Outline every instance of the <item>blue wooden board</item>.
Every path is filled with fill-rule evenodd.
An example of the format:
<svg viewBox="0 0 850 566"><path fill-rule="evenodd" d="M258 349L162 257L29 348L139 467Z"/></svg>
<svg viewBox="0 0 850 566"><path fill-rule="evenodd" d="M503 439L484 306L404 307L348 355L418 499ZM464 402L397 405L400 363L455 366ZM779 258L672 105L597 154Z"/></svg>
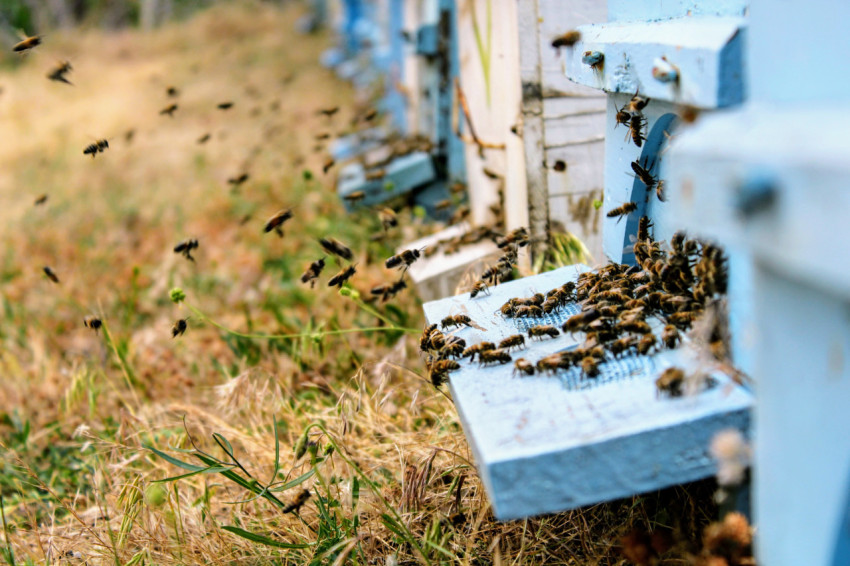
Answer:
<svg viewBox="0 0 850 566"><path fill-rule="evenodd" d="M697 394L678 398L658 397L654 379L670 365L693 365L692 352L686 347L641 358L624 358L601 368L602 376L589 381L572 370L553 376L515 377L512 364L484 368L464 360L460 371L450 374L451 391L497 519L504 520L561 511L708 477L716 472L708 451L709 441L718 430L733 427L747 433L752 395L722 375L715 375L716 386ZM498 308L510 298L547 291L577 277L585 268L573 266L492 287L490 296L470 300L468 293L424 304L427 321L436 322L451 314L468 314L476 325L453 332L471 345L483 340L495 342L535 324L560 324L580 307L575 304L560 314L541 319L505 319ZM529 341L527 348L512 355L534 362L551 353L574 347L584 339L580 332L576 336L562 335L556 340Z"/></svg>

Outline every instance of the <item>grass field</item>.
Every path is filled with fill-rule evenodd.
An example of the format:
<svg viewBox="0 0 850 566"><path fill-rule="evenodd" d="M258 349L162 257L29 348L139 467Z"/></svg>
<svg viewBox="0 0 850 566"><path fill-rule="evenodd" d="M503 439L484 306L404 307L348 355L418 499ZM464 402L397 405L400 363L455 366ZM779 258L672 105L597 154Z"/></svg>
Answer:
<svg viewBox="0 0 850 566"><path fill-rule="evenodd" d="M382 262L398 244L427 230L410 210L399 212L402 227L383 243L369 240L381 227L372 212L346 217L333 190L333 169L324 176L315 135L343 133L363 100L316 62L331 37L295 34L298 7L279 10L263 3L225 3L153 32L56 31L30 56L6 60L0 75L0 216L3 246L0 252L0 489L5 527L0 545L7 563L170 564L616 564L625 563L619 548L635 529L676 535L666 563L687 563L703 526L713 518L710 482L533 520L498 524L493 518L450 399L427 382L416 344L424 320L416 297L408 290L391 303L370 305L355 295L325 286L326 275L340 269L331 260L315 290L297 280L308 264L324 255L316 240L331 235L354 248L358 271L351 284L365 298L370 287L388 281ZM295 209L282 238L262 232L266 218L287 206ZM58 60L72 61L71 86L44 78ZM184 238L200 240L192 263L171 249ZM313 494L297 513L284 512L304 487ZM81 150L105 137L110 147L92 159ZM187 332L172 339L172 324L189 316ZM91 314L105 323L97 334L82 323ZM251 177L236 190L227 181L245 171ZM315 114L319 108L342 107L332 120ZM179 105L172 118L159 112L172 102ZM43 275L44 265L55 270L58 285ZM186 293L184 302L171 301L174 287ZM235 102L229 111L215 108L223 101ZM180 91L175 99L165 95L171 85Z"/></svg>

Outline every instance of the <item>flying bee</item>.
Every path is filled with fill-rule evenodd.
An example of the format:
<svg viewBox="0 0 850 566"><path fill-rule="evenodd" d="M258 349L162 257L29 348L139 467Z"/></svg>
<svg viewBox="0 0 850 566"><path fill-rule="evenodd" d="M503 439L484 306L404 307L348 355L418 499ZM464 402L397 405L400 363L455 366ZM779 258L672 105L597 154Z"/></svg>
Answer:
<svg viewBox="0 0 850 566"><path fill-rule="evenodd" d="M533 364L523 358L515 360L514 367L514 374L534 375L535 371L535 368Z"/></svg>
<svg viewBox="0 0 850 566"><path fill-rule="evenodd" d="M218 103L217 108L221 110L227 110L233 107L234 103L230 101Z"/></svg>
<svg viewBox="0 0 850 566"><path fill-rule="evenodd" d="M89 315L84 318L83 322L85 327L92 329L97 334L99 330L102 326L102 320L99 318L92 315Z"/></svg>
<svg viewBox="0 0 850 566"><path fill-rule="evenodd" d="M682 369L675 367L670 367L663 372L655 382L658 393L665 393L672 397L680 397L683 393L682 388L684 381L685 375Z"/></svg>
<svg viewBox="0 0 850 566"><path fill-rule="evenodd" d="M384 231L388 231L391 228L398 226L398 219L396 214L394 210L390 208L384 208L378 211L378 215L382 225Z"/></svg>
<svg viewBox="0 0 850 566"><path fill-rule="evenodd" d="M170 86L166 89L166 93L168 97L172 97L173 98L179 96L179 91L175 86Z"/></svg>
<svg viewBox="0 0 850 566"><path fill-rule="evenodd" d="M235 189L242 185L249 179L250 175L246 172L235 177L229 178L226 183L233 185L234 190Z"/></svg>
<svg viewBox="0 0 850 566"><path fill-rule="evenodd" d="M337 286L338 288L342 288L342 285L356 273L355 266L352 265L345 268L338 273L332 278L328 282L328 286Z"/></svg>
<svg viewBox="0 0 850 566"><path fill-rule="evenodd" d="M37 198L34 203L35 206L41 205L47 202L48 198L48 194L43 194Z"/></svg>
<svg viewBox="0 0 850 566"><path fill-rule="evenodd" d="M331 157L327 157L323 163L322 168L324 174L328 174L327 173L334 165L335 164L335 160Z"/></svg>
<svg viewBox="0 0 850 566"><path fill-rule="evenodd" d="M641 147L643 142L646 138L643 134L643 130L646 125L646 121L641 114L632 114L629 121L629 131L626 138L631 137L632 141L637 147Z"/></svg>
<svg viewBox="0 0 850 566"><path fill-rule="evenodd" d="M489 295L489 288L483 280L479 280L474 284L472 289L470 292L470 298L474 298L482 293Z"/></svg>
<svg viewBox="0 0 850 566"><path fill-rule="evenodd" d="M174 112L178 109L178 105L176 103L172 103L172 104L166 107L159 112L160 115L168 115L168 116L173 118L173 116Z"/></svg>
<svg viewBox="0 0 850 566"><path fill-rule="evenodd" d="M32 36L27 36L21 33L22 39L21 41L15 44L12 48L13 52L24 52L33 48L41 44L41 36L36 35Z"/></svg>
<svg viewBox="0 0 850 566"><path fill-rule="evenodd" d="M339 110L339 106L322 109L317 110L317 115L323 115L329 118L336 114Z"/></svg>
<svg viewBox="0 0 850 566"><path fill-rule="evenodd" d="M173 251L176 253L181 253L185 258L194 262L195 260L191 254L191 250L199 248L199 244L197 239L188 239L183 241L182 241L175 246Z"/></svg>
<svg viewBox="0 0 850 566"><path fill-rule="evenodd" d="M83 154L86 155L90 154L94 160L94 158L97 153L101 153L105 151L109 146L108 140L102 139L103 140L98 140L94 143L90 144L84 149Z"/></svg>
<svg viewBox="0 0 850 566"><path fill-rule="evenodd" d="M361 115L360 119L365 122L369 122L375 119L379 114L377 109L371 108Z"/></svg>
<svg viewBox="0 0 850 566"><path fill-rule="evenodd" d="M581 40L581 33L577 30L570 30L554 39L551 44L556 50L562 47L571 47Z"/></svg>
<svg viewBox="0 0 850 566"><path fill-rule="evenodd" d="M325 266L324 258L320 258L319 260L312 262L305 272L301 276L301 282L304 283L310 282L311 289L315 287L315 281L320 275Z"/></svg>
<svg viewBox="0 0 850 566"><path fill-rule="evenodd" d="M323 141L328 139L332 136L329 132L322 132L313 136L316 141Z"/></svg>
<svg viewBox="0 0 850 566"><path fill-rule="evenodd" d="M556 160L552 166L552 170L556 172L564 172L567 170L567 166L566 161L558 159L560 160Z"/></svg>
<svg viewBox="0 0 850 566"><path fill-rule="evenodd" d="M363 190L359 190L348 194L343 197L346 201L352 205L361 201L366 198L366 194Z"/></svg>
<svg viewBox="0 0 850 566"><path fill-rule="evenodd" d="M547 336L552 338L556 338L561 334L554 326L548 325L538 325L528 329L528 334L529 338L543 338Z"/></svg>
<svg viewBox="0 0 850 566"><path fill-rule="evenodd" d="M508 352L500 349L495 349L493 350L487 350L479 352L479 362L482 364L489 364L493 363L506 364L513 360Z"/></svg>
<svg viewBox="0 0 850 566"><path fill-rule="evenodd" d="M585 376L590 378L594 378L598 376L600 372L599 369L599 360L595 357L591 356L587 356L582 359L580 363L581 369Z"/></svg>
<svg viewBox="0 0 850 566"><path fill-rule="evenodd" d="M209 133L204 134L204 135L197 139L197 143L202 145L206 143L211 138L211 134Z"/></svg>
<svg viewBox="0 0 850 566"><path fill-rule="evenodd" d="M183 335L187 329L188 326L187 323L189 317L177 320L174 324L172 328L172 339L179 335Z"/></svg>
<svg viewBox="0 0 850 566"><path fill-rule="evenodd" d="M656 186L655 190L657 198L661 202L666 202L666 196L664 191L664 187L665 181L663 180L659 180Z"/></svg>
<svg viewBox="0 0 850 566"><path fill-rule="evenodd" d="M521 348L525 346L525 339L523 335L518 334L507 337L499 342L498 347L499 349L503 349L508 351L513 348Z"/></svg>
<svg viewBox="0 0 850 566"><path fill-rule="evenodd" d="M470 317L462 314L452 315L446 317L441 320L441 328L444 329L451 327L470 326L472 321Z"/></svg>
<svg viewBox="0 0 850 566"><path fill-rule="evenodd" d="M494 343L485 341L468 347L461 353L461 357L465 358L469 356L470 361L474 361L475 355L485 351L497 349Z"/></svg>
<svg viewBox="0 0 850 566"><path fill-rule="evenodd" d="M58 64L47 76L48 79L53 81L62 82L73 86L73 84L64 76L72 70L71 62L65 61Z"/></svg>
<svg viewBox="0 0 850 566"><path fill-rule="evenodd" d="M452 205L451 199L445 199L438 202L434 205L436 211L441 212L449 209Z"/></svg>
<svg viewBox="0 0 850 566"><path fill-rule="evenodd" d="M405 269L409 268L421 255L420 249L411 249L409 250L404 250L402 253L392 256L386 260L385 265L389 270L395 267L401 266Z"/></svg>
<svg viewBox="0 0 850 566"><path fill-rule="evenodd" d="M637 210L637 203L629 201L620 206L610 210L606 215L609 219L610 218L618 217L617 224L623 217L627 216L636 210Z"/></svg>
<svg viewBox="0 0 850 566"><path fill-rule="evenodd" d="M292 209L284 209L279 211L268 220L264 227L264 233L268 233L273 230L277 233L279 237L283 237L284 235L282 227L285 222L292 218L294 214Z"/></svg>
<svg viewBox="0 0 850 566"><path fill-rule="evenodd" d="M287 504L282 510L283 513L293 512L298 513L300 509L307 501L311 496L310 491L306 489L302 489L298 494L291 503Z"/></svg>
<svg viewBox="0 0 850 566"><path fill-rule="evenodd" d="M527 228L521 227L510 232L496 244L500 249L504 249L510 245L515 244L519 247L524 247L530 242Z"/></svg>
<svg viewBox="0 0 850 566"><path fill-rule="evenodd" d="M367 171L364 176L365 180L370 181L377 181L383 179L386 175L386 170L382 168L378 168L370 171Z"/></svg>
<svg viewBox="0 0 850 566"><path fill-rule="evenodd" d="M500 174L496 172L491 169L484 167L483 169L482 167L482 172L489 178L493 180L503 179L503 175Z"/></svg>
<svg viewBox="0 0 850 566"><path fill-rule="evenodd" d="M319 242L323 249L329 253L345 260L350 261L353 259L353 254L352 250L337 240L330 238L323 238L319 240Z"/></svg>
<svg viewBox="0 0 850 566"><path fill-rule="evenodd" d="M43 271L48 278L53 282L59 285L60 281L53 269L48 266L44 266Z"/></svg>

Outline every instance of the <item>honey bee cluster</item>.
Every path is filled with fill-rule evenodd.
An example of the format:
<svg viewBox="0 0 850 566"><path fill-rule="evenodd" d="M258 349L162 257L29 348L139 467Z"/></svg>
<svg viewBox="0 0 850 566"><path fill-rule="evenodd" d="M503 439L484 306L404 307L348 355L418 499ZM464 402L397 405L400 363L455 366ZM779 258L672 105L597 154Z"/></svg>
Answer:
<svg viewBox="0 0 850 566"><path fill-rule="evenodd" d="M515 375L553 374L575 368L587 379L599 376L606 363L628 355L649 355L663 348L674 348L682 341L682 336L715 300L726 292L727 278L726 260L721 249L713 244L689 238L680 231L672 237L668 248L652 238L648 217L641 217L639 224L638 238L634 246L637 266L611 263L595 271L582 273L575 282L570 281L545 293L510 299L500 307L500 313L507 318L539 318L559 311L570 304L580 307L580 312L569 317L559 329L552 325L538 325L528 328L526 335L509 336L499 343L483 342L467 347L460 355L473 361L477 354L480 365L514 362ZM581 332L585 338L578 347L546 356L533 362L522 358L512 360L510 351L525 348L526 341L556 338L562 333L573 335ZM681 396L684 371L672 367L659 378L657 385L660 392L672 397ZM708 333L709 350L720 359L726 352L723 334L717 326ZM432 332L438 332L435 326L423 335L423 343L439 356L444 343L431 341ZM442 383L452 369L442 365L435 368L439 376L435 383ZM443 320L443 329L464 323L457 316Z"/></svg>

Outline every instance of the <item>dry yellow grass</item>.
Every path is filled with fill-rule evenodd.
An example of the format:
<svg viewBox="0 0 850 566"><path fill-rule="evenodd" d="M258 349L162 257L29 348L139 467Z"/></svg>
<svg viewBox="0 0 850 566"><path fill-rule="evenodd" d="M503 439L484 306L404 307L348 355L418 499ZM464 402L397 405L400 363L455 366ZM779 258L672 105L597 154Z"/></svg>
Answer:
<svg viewBox="0 0 850 566"><path fill-rule="evenodd" d="M222 326L245 332L281 334L376 326L376 317L322 284L313 291L295 281L307 264L322 255L314 239L329 234L356 245L359 264L354 286L364 292L387 276L376 260L390 248L367 242L378 221L367 215L346 218L313 150L315 132L341 132L353 112L355 93L316 63L328 37L298 35L291 29L298 11L247 2L222 5L152 33L57 32L15 69L1 72L0 204L2 322L0 326L0 484L8 526L5 533L18 562L172 564L301 563L620 564L619 537L632 528L674 528L684 540L693 540L710 511L705 504L710 487L676 490L540 519L501 524L493 520L452 403L423 380L414 337L400 333L356 333L277 340L239 338L167 298L172 286L185 289L188 303ZM316 470L306 484L315 495L297 515L287 514L216 474L200 475L168 485L150 482L183 472L143 447L149 444L187 461L191 441L224 459L211 434L227 436L241 464L262 483L274 472L274 422L281 442L279 483ZM400 325L422 327L421 308L409 293L399 298L397 312L378 307ZM260 231L267 217L287 205L297 209L283 239ZM232 524L280 541L310 546L286 550L250 542L221 529ZM292 448L310 423L320 423L327 432L311 429L317 453L296 459ZM73 62L72 86L47 81L45 74L60 59ZM193 264L171 251L186 236L201 240ZM82 326L84 315L102 315L111 340ZM173 119L162 115L168 85L181 90ZM107 137L111 147L93 159L82 154L84 146ZM186 336L172 340L171 323L192 314ZM386 525L396 512L415 545ZM333 123L315 115L316 108L342 106ZM232 193L226 180L247 170L252 177ZM40 270L49 264L62 282L50 283ZM227 99L236 105L225 113L214 106ZM304 181L303 169L315 172L319 180ZM276 494L288 501L301 487ZM49 195L45 206L32 204L41 193ZM205 132L212 135L207 145L195 143ZM686 542L673 554L686 556Z"/></svg>

